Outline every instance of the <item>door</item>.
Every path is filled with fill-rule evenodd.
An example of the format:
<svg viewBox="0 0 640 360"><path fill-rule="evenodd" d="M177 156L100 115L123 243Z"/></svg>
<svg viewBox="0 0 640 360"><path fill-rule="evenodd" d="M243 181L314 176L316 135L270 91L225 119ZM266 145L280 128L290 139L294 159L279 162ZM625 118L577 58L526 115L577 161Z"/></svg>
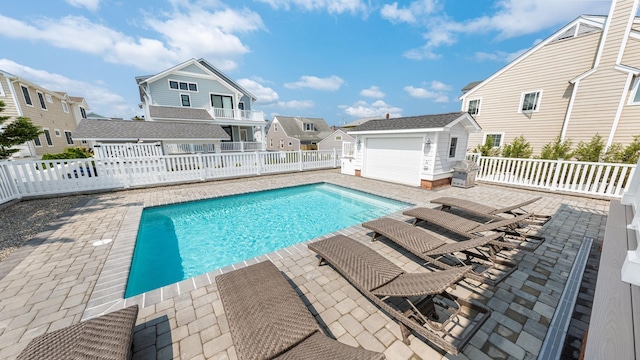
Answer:
<svg viewBox="0 0 640 360"><path fill-rule="evenodd" d="M240 139L242 142L246 142L247 140L247 130L245 129L240 129Z"/></svg>
<svg viewBox="0 0 640 360"><path fill-rule="evenodd" d="M366 139L364 152L363 165L363 176L365 177L399 183L414 186L420 186L420 176L422 157L422 137L396 137L394 138L370 138Z"/></svg>
<svg viewBox="0 0 640 360"><path fill-rule="evenodd" d="M214 108L214 112L216 117L229 118L234 119L233 108L233 98L230 96L211 94L211 104Z"/></svg>

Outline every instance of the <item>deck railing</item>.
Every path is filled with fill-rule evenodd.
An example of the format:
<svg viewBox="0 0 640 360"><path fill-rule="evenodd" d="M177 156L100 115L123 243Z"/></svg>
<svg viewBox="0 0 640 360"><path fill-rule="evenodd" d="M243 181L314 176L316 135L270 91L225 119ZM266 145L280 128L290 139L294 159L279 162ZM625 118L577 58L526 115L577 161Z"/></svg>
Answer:
<svg viewBox="0 0 640 360"><path fill-rule="evenodd" d="M264 151L263 146L261 142L221 142L220 144L222 152L235 152L256 151Z"/></svg>
<svg viewBox="0 0 640 360"><path fill-rule="evenodd" d="M215 119L226 119L245 120L265 122L264 113L261 111L244 110L236 109L230 109L210 107L210 112Z"/></svg>
<svg viewBox="0 0 640 360"><path fill-rule="evenodd" d="M98 144L94 145L94 151L95 157L99 159L112 158L121 158L144 157L163 156L162 145L159 143L136 143L114 144Z"/></svg>
<svg viewBox="0 0 640 360"><path fill-rule="evenodd" d="M292 172L316 169L333 168L339 166L340 151L325 151L271 152L252 152L225 154L192 154L165 156L130 158L40 160L0 161L0 204L26 196L37 196L114 189L197 181L276 173Z"/></svg>
<svg viewBox="0 0 640 360"><path fill-rule="evenodd" d="M640 239L640 159L633 174L632 178L629 182L620 202L624 205L628 205L632 206L634 213L634 217L628 225L627 228L635 232L636 239ZM637 249L629 250L625 259L622 270L622 280L637 286L640 286L640 241L638 241Z"/></svg>
<svg viewBox="0 0 640 360"><path fill-rule="evenodd" d="M637 165L612 163L602 163L556 160L525 159L494 157L485 157L474 154L469 154L468 158L474 159L480 168L475 180L493 183L515 185L555 191L562 191L617 198L621 198L626 185L631 181L633 170Z"/></svg>
<svg viewBox="0 0 640 360"><path fill-rule="evenodd" d="M180 154L207 153L215 153L215 148L214 144L190 144L182 143L180 144L165 144L165 149L168 155Z"/></svg>

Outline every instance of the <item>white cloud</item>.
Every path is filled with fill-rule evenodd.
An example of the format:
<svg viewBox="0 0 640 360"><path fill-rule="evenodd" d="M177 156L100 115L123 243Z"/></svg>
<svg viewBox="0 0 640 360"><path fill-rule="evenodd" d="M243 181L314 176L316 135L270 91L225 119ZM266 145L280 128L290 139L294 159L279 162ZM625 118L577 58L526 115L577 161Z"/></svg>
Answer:
<svg viewBox="0 0 640 360"><path fill-rule="evenodd" d="M130 118L138 113L138 109L127 103L125 99L121 96L112 92L107 88L101 84L97 84L68 78L62 75L36 69L22 65L7 59L0 59L0 68L8 72L23 78L52 91L61 91L65 92L71 96L77 96L84 97L92 111L106 116Z"/></svg>
<svg viewBox="0 0 640 360"><path fill-rule="evenodd" d="M364 89L360 91L360 95L365 97L376 98L384 98L386 94L380 90L378 86L372 86L367 89Z"/></svg>
<svg viewBox="0 0 640 360"><path fill-rule="evenodd" d="M314 102L311 100L292 100L290 101L282 101L277 103L276 106L281 108L292 109L304 109L311 108L315 106Z"/></svg>
<svg viewBox="0 0 640 360"><path fill-rule="evenodd" d="M40 18L29 23L0 15L0 34L11 38L41 41L60 48L101 56L108 62L133 66L148 72L160 71L191 58L203 57L223 70L229 70L238 66L236 59L250 51L237 35L264 29L264 25L261 18L258 14L247 9L236 10L214 3L207 5L181 3L170 12L163 13L157 17L147 14L143 17L142 24L156 32L157 38L141 37L133 37L81 16L68 16L61 18ZM216 44L209 46L202 44Z"/></svg>
<svg viewBox="0 0 640 360"><path fill-rule="evenodd" d="M344 82L344 80L337 76L333 75L327 78L320 78L313 76L301 76L299 81L290 83L285 83L283 87L290 89L311 88L311 89L327 91L335 91L339 89Z"/></svg>
<svg viewBox="0 0 640 360"><path fill-rule="evenodd" d="M433 84L434 83L445 85L439 82L433 81L431 89L424 88L411 86L405 86L404 89L410 96L421 99L430 99L436 102L441 103L448 102L449 100L448 95L441 89L434 89ZM451 87L447 86L448 90Z"/></svg>
<svg viewBox="0 0 640 360"><path fill-rule="evenodd" d="M341 14L347 12L354 14L359 12L363 12L367 10L367 7L362 0L257 0L267 4L276 9L282 8L286 10L289 10L294 7L301 8L307 11L312 11L317 10L322 11L326 10L329 14Z"/></svg>
<svg viewBox="0 0 640 360"><path fill-rule="evenodd" d="M438 7L437 0L420 0L411 2L408 7L399 8L397 2L390 4L385 4L380 11L382 17L393 23L401 23L403 22L412 24L417 22L421 18L434 12Z"/></svg>
<svg viewBox="0 0 640 360"><path fill-rule="evenodd" d="M255 102L258 104L272 104L278 102L279 96L277 92L270 87L266 87L256 81L249 79L240 79L236 81L243 87L256 96L258 100Z"/></svg>
<svg viewBox="0 0 640 360"><path fill-rule="evenodd" d="M70 5L76 7L84 7L91 11L95 11L98 10L99 6L100 0L64 0Z"/></svg>
<svg viewBox="0 0 640 360"><path fill-rule="evenodd" d="M339 106L339 108L343 109L345 113L356 118L369 117L379 117L384 118L388 113L390 117L401 117L403 109L401 108L390 105L381 100L378 100L370 104L364 101L359 101L350 106L344 105Z"/></svg>
<svg viewBox="0 0 640 360"><path fill-rule="evenodd" d="M452 87L439 81L435 81L435 80L431 82L431 87L433 90L442 91L448 91L452 89Z"/></svg>

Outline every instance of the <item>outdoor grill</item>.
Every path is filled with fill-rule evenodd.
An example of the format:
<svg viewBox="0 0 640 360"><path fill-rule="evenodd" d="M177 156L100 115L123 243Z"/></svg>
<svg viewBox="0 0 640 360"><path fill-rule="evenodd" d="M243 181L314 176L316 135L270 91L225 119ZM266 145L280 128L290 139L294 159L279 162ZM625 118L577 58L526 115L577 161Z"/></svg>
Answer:
<svg viewBox="0 0 640 360"><path fill-rule="evenodd" d="M457 162L453 169L453 175L451 184L452 186L466 188L473 187L475 183L476 174L479 169L478 165L474 161L468 160L463 160Z"/></svg>

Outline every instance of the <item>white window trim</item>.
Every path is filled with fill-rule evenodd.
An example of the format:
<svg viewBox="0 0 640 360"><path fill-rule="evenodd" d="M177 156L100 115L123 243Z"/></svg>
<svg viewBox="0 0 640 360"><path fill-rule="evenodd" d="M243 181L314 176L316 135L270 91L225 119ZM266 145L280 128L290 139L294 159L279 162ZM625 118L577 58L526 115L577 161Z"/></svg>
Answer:
<svg viewBox="0 0 640 360"><path fill-rule="evenodd" d="M521 93L521 96L518 108L518 113L526 113L524 114L530 113L539 112L541 103L541 99L543 95L543 90L533 90L529 91L525 91ZM536 106L534 110L527 111L523 111L522 108L524 100L525 95L528 94L533 93L537 93L535 92L539 93Z"/></svg>
<svg viewBox="0 0 640 360"><path fill-rule="evenodd" d="M640 105L640 101L638 102L634 102L634 98L635 98L639 90L640 84L640 77L636 77L631 89L629 98L627 104L633 106L638 106Z"/></svg>
<svg viewBox="0 0 640 360"><path fill-rule="evenodd" d="M176 91L188 91L192 93L198 93L200 88L200 87L199 83L195 82L191 82L184 80L183 81L179 80L171 79L167 79L167 83L169 90ZM179 83L178 84L178 88L174 89L170 87L170 83L171 81ZM180 82L188 84L187 85L187 89L180 89ZM189 89L189 84L193 84L197 86L195 91Z"/></svg>
<svg viewBox="0 0 640 360"><path fill-rule="evenodd" d="M180 107L192 107L192 103L190 94L186 93L180 93L179 95ZM182 98L183 95L185 95L189 97L189 106L185 106L183 103Z"/></svg>
<svg viewBox="0 0 640 360"><path fill-rule="evenodd" d="M38 99L39 104L40 104L41 110L48 111L48 108L46 104L47 103L45 94L42 91L36 90L36 95ZM42 103L40 103L40 99L40 95L42 95ZM43 106L44 104L44 108Z"/></svg>
<svg viewBox="0 0 640 360"><path fill-rule="evenodd" d="M57 137L61 137L61 133L60 129L54 129L54 135Z"/></svg>
<svg viewBox="0 0 640 360"><path fill-rule="evenodd" d="M61 104L63 112L68 113L69 113L69 110L68 105L66 101L61 101Z"/></svg>
<svg viewBox="0 0 640 360"><path fill-rule="evenodd" d="M53 147L54 145L53 140L51 136L51 134L48 128L42 128L44 138L46 143L47 143L47 147ZM44 133L45 129L49 134L49 139L51 139L51 145L48 143L46 134Z"/></svg>
<svg viewBox="0 0 640 360"><path fill-rule="evenodd" d="M45 94L45 98L48 103L53 103L52 98L53 97L49 94Z"/></svg>
<svg viewBox="0 0 640 360"><path fill-rule="evenodd" d="M74 143L72 136L72 132L67 130L64 130L65 136L65 140L68 146L69 145L73 145ZM66 135L67 133L70 134L69 139L70 137L72 141L70 144Z"/></svg>
<svg viewBox="0 0 640 360"><path fill-rule="evenodd" d="M450 136L449 138L448 149L447 147L448 157L449 159L454 158L457 156L459 140L459 137L457 136L454 137ZM456 139L456 145L453 156L451 156L450 152L451 148L451 144L453 139Z"/></svg>
<svg viewBox="0 0 640 360"><path fill-rule="evenodd" d="M26 106L34 107L33 100L29 91L29 90L28 86L25 85L20 83L19 85L21 88L22 95L25 102ZM23 88L26 89L28 94L29 94L29 98L31 102L31 104L28 104L27 101L26 97L24 96L24 92Z"/></svg>
<svg viewBox="0 0 640 360"><path fill-rule="evenodd" d="M498 145L494 144L494 148L501 147L504 142L505 132L486 132L484 133L483 134L483 138L482 145L484 145L486 143L487 135L501 135L500 144Z"/></svg>
<svg viewBox="0 0 640 360"><path fill-rule="evenodd" d="M479 115L481 111L482 102L482 98L480 97L476 98L470 99L467 101L467 112L469 112L469 108L471 102L477 100L478 102L477 110L476 114L471 114L469 113L470 115L475 116Z"/></svg>

